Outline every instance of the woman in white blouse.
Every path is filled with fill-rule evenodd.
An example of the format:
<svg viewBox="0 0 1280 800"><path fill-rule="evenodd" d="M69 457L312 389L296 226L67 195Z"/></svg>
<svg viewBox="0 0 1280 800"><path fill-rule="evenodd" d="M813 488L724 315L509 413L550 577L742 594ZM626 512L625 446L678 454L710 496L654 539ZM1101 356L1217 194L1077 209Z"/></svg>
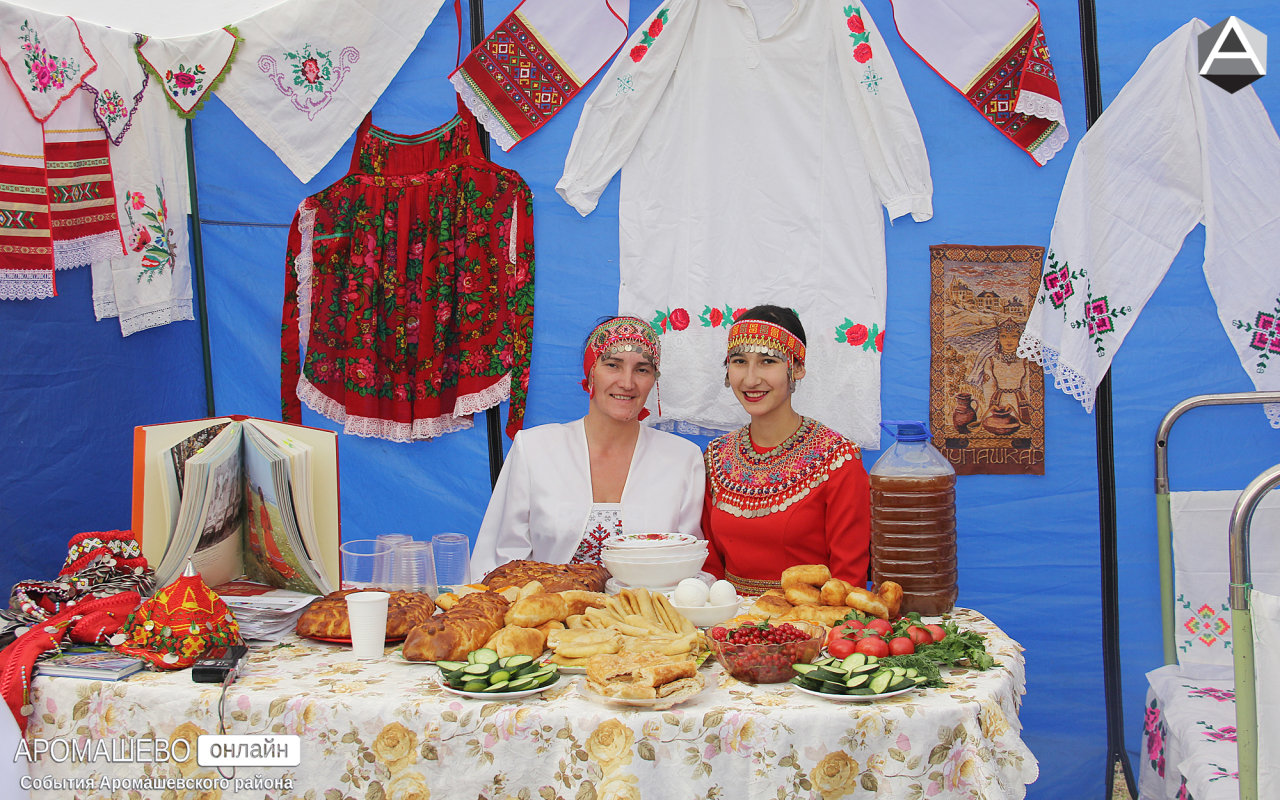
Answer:
<svg viewBox="0 0 1280 800"><path fill-rule="evenodd" d="M604 540L619 532L683 532L701 537L700 519L706 483L700 448L685 439L640 424L648 394L657 384L661 349L656 332L646 321L633 317L616 317L599 324L586 339L583 386L591 397L585 418L566 423L539 426L517 433L489 503L472 556L472 574L478 579L499 565L519 558L551 563L599 563Z"/></svg>

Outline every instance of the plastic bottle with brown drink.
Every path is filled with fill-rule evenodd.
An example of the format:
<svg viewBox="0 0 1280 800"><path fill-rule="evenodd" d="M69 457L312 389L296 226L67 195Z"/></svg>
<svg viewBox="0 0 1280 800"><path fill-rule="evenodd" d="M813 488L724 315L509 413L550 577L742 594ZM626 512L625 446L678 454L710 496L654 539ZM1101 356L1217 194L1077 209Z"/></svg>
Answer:
<svg viewBox="0 0 1280 800"><path fill-rule="evenodd" d="M952 610L958 595L955 508L955 470L945 457L928 441L929 433L923 421L885 421L880 425L897 440L879 458L869 472L871 492L871 576L877 586L888 579L903 587L902 613L914 611L927 616L943 614Z"/></svg>

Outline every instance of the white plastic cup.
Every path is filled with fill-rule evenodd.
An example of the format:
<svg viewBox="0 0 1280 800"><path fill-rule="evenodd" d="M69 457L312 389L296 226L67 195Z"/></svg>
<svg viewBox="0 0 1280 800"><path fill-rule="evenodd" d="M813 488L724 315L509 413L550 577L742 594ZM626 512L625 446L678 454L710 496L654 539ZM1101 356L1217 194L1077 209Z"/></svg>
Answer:
<svg viewBox="0 0 1280 800"><path fill-rule="evenodd" d="M407 542L398 542L396 546L395 561L395 577L393 582L396 589L407 592L426 593L434 599L438 594L432 547L428 542L412 540Z"/></svg>
<svg viewBox="0 0 1280 800"><path fill-rule="evenodd" d="M342 572L341 589L385 588L392 576L390 572L393 548L390 544L370 539L347 541L340 545Z"/></svg>
<svg viewBox="0 0 1280 800"><path fill-rule="evenodd" d="M383 658L385 647L389 593L380 591L362 591L346 595L346 600L350 625L353 655L359 660L375 660Z"/></svg>
<svg viewBox="0 0 1280 800"><path fill-rule="evenodd" d="M432 538L432 545L436 577L440 591L449 591L470 583L471 579L469 555L469 540L465 535L458 533L439 533Z"/></svg>

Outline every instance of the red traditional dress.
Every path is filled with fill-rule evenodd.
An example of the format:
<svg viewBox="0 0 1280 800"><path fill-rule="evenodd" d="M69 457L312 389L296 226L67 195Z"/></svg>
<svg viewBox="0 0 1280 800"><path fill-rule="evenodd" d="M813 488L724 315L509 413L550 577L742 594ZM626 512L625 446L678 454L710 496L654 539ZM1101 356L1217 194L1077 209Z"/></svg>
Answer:
<svg viewBox="0 0 1280 800"><path fill-rule="evenodd" d="M798 431L775 448L761 448L751 440L749 425L711 441L705 454L707 485L702 527L710 546L705 570L729 580L743 595L758 595L779 586L782 570L800 564L826 564L834 576L857 586L865 586L869 569L870 515L869 482L856 444L822 424L805 416Z"/></svg>
<svg viewBox="0 0 1280 800"><path fill-rule="evenodd" d="M342 180L302 202L290 231L282 340L282 407L285 421L299 421L301 401L326 417L345 424L344 432L406 442L471 427L471 415L511 397L507 435L521 429L527 389L532 328L534 252L531 192L519 175L482 158L472 115L461 106L459 115L440 127L415 136L400 136L373 126L367 117L359 129L350 171Z"/></svg>

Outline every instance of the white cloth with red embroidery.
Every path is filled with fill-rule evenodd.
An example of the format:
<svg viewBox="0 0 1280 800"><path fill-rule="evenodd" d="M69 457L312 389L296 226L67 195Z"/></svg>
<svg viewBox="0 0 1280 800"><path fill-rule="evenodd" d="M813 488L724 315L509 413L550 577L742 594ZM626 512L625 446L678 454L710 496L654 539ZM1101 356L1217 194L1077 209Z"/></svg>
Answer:
<svg viewBox="0 0 1280 800"><path fill-rule="evenodd" d="M148 83L148 75L139 62L135 48L137 37L134 33L89 23L81 23L80 30L85 43L97 62L98 68L85 78L84 89L94 97L94 117L113 145L119 145L130 128Z"/></svg>
<svg viewBox="0 0 1280 800"><path fill-rule="evenodd" d="M86 76L94 71L97 65L93 57L86 49L76 22L68 17L49 14L0 1L0 58L35 120L43 122L51 116L61 103L75 93Z"/></svg>
<svg viewBox="0 0 1280 800"><path fill-rule="evenodd" d="M578 550L593 506L590 456L583 419L566 423L537 426L517 432L490 499L471 557L471 574L479 578L500 565L516 559L530 559L551 563L568 563ZM635 447L621 499L621 519L631 533L668 532L686 533L701 537L701 518L706 479L702 455L698 447L686 439L642 425Z"/></svg>
<svg viewBox="0 0 1280 800"><path fill-rule="evenodd" d="M1170 507L1174 562L1175 612L1175 640L1180 663L1232 664L1232 645L1231 614L1228 606L1229 568L1228 530L1231 511L1240 495L1238 490L1170 492ZM1260 502L1253 517L1254 545L1251 565L1254 585L1265 591L1280 593L1280 550L1268 536L1273 532L1280 532L1280 493L1271 493Z"/></svg>
<svg viewBox="0 0 1280 800"><path fill-rule="evenodd" d="M1239 800L1234 678L1231 666L1200 664L1163 666L1146 674L1149 684L1144 715L1144 729L1138 780L1140 800L1185 800L1187 791L1196 800Z"/></svg>
<svg viewBox="0 0 1280 800"><path fill-rule="evenodd" d="M345 143L413 51L445 0L287 0L236 24L243 41L237 56L239 64L215 93L304 183L312 179Z"/></svg>
<svg viewBox="0 0 1280 800"><path fill-rule="evenodd" d="M144 37L136 48L144 66L173 109L184 118L194 117L206 98L224 78L223 73L229 71L237 52L238 39L236 35L224 28L192 36L165 38Z"/></svg>
<svg viewBox="0 0 1280 800"><path fill-rule="evenodd" d="M92 264L93 304L96 320L118 317L123 336L180 320L194 320L188 234L189 193L185 141L185 122L169 109L160 91L148 89L135 112L137 124L119 146L112 149L112 162L117 209L127 252L125 256Z"/></svg>
<svg viewBox="0 0 1280 800"><path fill-rule="evenodd" d="M662 419L720 431L738 428L747 416L723 382L727 332L735 311L766 302L795 308L807 331L808 372L794 396L797 410L822 421L864 447L879 448L880 394L879 366L885 321L886 267L882 205L892 219L910 213L917 222L932 217L929 162L915 116L886 46L868 12L844 0L670 0L641 22L584 107L557 191L581 213L590 214L611 177L621 168L619 312L652 320L663 336Z"/></svg>
<svg viewBox="0 0 1280 800"><path fill-rule="evenodd" d="M1225 331L1257 390L1280 390L1280 272L1274 261L1280 247L1280 196L1274 183L1280 172L1280 139L1252 86L1231 94L1199 76L1197 36L1209 27L1195 18L1157 46L1077 147L1060 199L1040 289L1017 353L1040 363L1062 389L1092 412L1095 390L1142 309L1159 284L1187 234L1199 222L1206 226L1204 271ZM1272 426L1280 429L1280 403L1264 406Z"/></svg>

